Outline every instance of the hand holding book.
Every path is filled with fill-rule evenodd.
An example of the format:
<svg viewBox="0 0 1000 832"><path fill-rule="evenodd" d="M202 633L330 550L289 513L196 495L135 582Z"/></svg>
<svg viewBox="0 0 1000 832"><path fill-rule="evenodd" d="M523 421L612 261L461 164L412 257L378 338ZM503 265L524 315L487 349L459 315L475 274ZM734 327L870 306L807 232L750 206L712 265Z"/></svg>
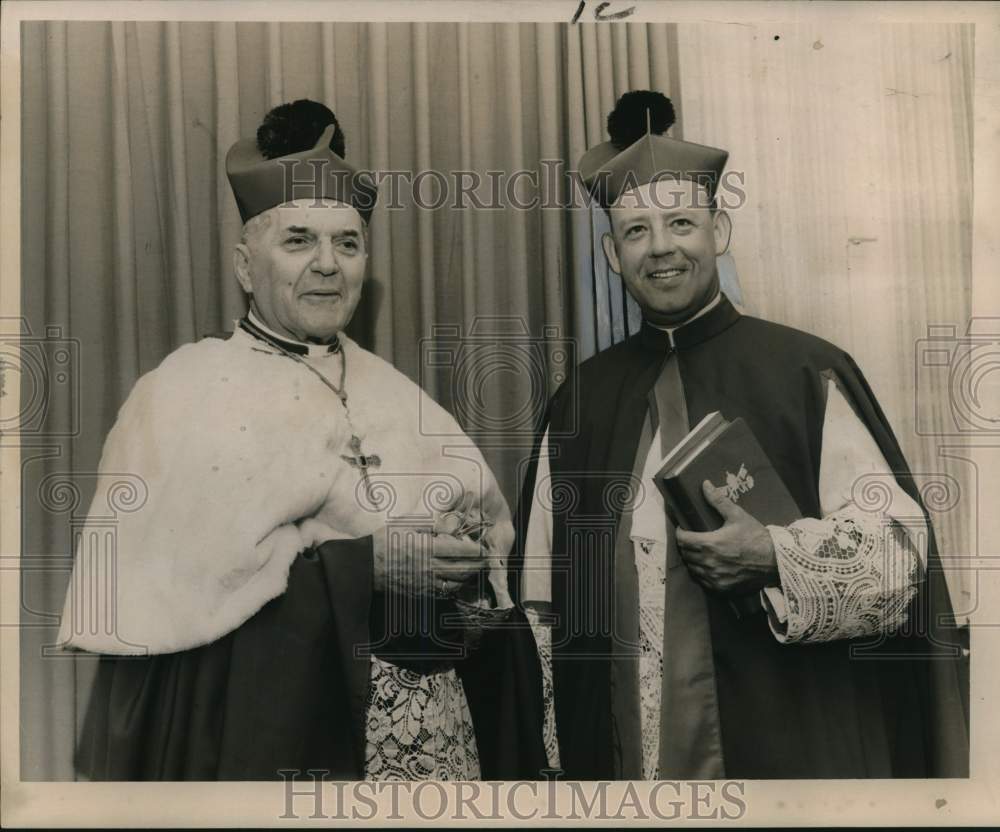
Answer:
<svg viewBox="0 0 1000 832"><path fill-rule="evenodd" d="M744 419L738 418L730 422L715 411L704 418L667 456L655 479L677 531L678 548L693 576L708 590L731 596L733 609L740 615L761 611L758 590L779 583L773 544L765 525L787 525L802 517L798 507Z"/></svg>
<svg viewBox="0 0 1000 832"><path fill-rule="evenodd" d="M731 500L725 489L714 487L708 479L703 484L703 493L707 503L722 516L723 524L715 531L698 532L677 528L676 537L681 555L693 577L708 590L724 595L742 595L778 583L777 563L771 538L763 524Z"/></svg>

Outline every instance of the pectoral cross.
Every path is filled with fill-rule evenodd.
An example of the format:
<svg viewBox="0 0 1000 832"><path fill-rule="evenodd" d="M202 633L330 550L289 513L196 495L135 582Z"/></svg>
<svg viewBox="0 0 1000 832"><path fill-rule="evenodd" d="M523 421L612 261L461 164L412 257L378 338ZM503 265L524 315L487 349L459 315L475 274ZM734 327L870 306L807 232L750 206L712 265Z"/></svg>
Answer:
<svg viewBox="0 0 1000 832"><path fill-rule="evenodd" d="M371 502L375 501L369 476L368 469L381 466L380 456L374 455L363 455L361 448L361 439L356 435L352 435L349 443L353 455L341 455L344 460L352 467L359 469L368 498Z"/></svg>

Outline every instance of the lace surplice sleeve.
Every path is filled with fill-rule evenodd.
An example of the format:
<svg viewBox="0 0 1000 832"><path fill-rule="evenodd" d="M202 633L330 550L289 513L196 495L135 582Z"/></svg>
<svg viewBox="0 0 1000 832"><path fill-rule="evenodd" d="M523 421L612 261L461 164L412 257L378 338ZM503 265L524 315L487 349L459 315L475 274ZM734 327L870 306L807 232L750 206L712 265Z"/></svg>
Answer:
<svg viewBox="0 0 1000 832"><path fill-rule="evenodd" d="M781 584L779 588L766 588L762 594L774 636L783 643L816 642L859 637L895 631L905 623L908 608L922 580L926 561L927 528L925 516L915 501L900 488L875 441L834 382L830 381L824 426L820 476L821 519L805 518L785 527L767 526L774 545Z"/></svg>

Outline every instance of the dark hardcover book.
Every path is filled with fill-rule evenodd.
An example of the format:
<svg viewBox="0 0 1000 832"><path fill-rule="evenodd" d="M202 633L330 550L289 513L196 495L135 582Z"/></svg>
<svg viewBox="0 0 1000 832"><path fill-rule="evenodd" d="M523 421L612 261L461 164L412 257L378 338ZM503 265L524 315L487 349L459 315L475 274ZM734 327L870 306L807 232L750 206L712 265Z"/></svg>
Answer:
<svg viewBox="0 0 1000 832"><path fill-rule="evenodd" d="M662 494L672 520L676 526L687 530L703 532L717 530L722 524L722 518L704 496L702 483L707 480L717 487L724 488L732 500L764 525L788 525L802 516L796 503L747 424L741 417L729 422L717 411L705 417L667 456L654 479ZM733 608L740 616L762 611L757 592L731 601Z"/></svg>

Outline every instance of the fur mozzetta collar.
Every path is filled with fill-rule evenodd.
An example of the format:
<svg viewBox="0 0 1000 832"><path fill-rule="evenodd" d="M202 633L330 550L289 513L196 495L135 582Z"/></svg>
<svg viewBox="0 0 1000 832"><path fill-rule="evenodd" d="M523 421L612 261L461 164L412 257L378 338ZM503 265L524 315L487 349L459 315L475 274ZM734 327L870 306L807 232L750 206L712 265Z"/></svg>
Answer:
<svg viewBox="0 0 1000 832"><path fill-rule="evenodd" d="M502 606L509 605L504 564L513 536L508 507L483 456L447 412L395 368L342 335L351 426L336 396L307 367L239 330L228 341L209 339L181 347L136 383L106 441L87 524L80 536L59 637L60 644L100 653L135 654L175 652L208 643L232 631L285 589L290 565L299 551L327 539L366 537L400 517L428 518L466 490L481 497L483 510L497 522L491 533L490 583ZM349 465L351 428L360 436L364 453L378 455L382 464L372 473L374 500L360 486L358 470ZM335 381L339 378L341 355L332 353L303 359ZM116 497L125 482L135 488L135 498L125 505Z"/></svg>

